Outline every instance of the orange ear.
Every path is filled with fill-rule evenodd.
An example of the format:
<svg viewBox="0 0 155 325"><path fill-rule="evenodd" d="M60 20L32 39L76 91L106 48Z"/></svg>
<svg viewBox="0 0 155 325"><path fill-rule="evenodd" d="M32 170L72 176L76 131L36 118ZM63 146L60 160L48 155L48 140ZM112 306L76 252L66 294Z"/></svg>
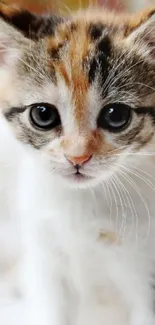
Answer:
<svg viewBox="0 0 155 325"><path fill-rule="evenodd" d="M132 15L130 17L128 21L127 25L125 29L125 37L129 36L129 35L139 27L149 20L155 13L155 7L153 7L145 10Z"/></svg>
<svg viewBox="0 0 155 325"><path fill-rule="evenodd" d="M45 36L54 33L55 26L62 22L62 18L58 16L54 15L49 16L45 15L38 15L31 12L25 9L23 9L15 5L14 6L10 6L0 2L0 17L14 27L24 34L24 36L29 37L35 39L37 39Z"/></svg>

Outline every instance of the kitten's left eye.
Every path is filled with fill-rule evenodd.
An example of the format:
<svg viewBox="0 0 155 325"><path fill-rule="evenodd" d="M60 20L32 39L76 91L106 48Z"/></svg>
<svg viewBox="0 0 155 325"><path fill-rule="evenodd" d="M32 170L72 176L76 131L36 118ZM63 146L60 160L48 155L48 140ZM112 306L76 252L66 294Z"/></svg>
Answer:
<svg viewBox="0 0 155 325"><path fill-rule="evenodd" d="M106 129L111 132L118 132L127 127L129 123L131 120L132 111L130 107L128 105L116 103L114 104L108 105L102 109L98 117L97 122L98 127L105 129Z"/></svg>
<svg viewBox="0 0 155 325"><path fill-rule="evenodd" d="M38 128L46 130L49 130L54 128L60 125L61 123L60 117L58 111L55 106L49 104L43 103L39 103L41 104L35 104L31 106L30 113L30 119L32 124Z"/></svg>

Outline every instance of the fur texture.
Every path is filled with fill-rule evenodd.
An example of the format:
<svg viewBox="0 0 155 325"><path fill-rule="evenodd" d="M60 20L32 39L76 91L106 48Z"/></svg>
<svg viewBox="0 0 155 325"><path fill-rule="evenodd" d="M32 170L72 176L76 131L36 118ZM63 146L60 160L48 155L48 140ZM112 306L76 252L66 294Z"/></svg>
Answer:
<svg viewBox="0 0 155 325"><path fill-rule="evenodd" d="M4 325L44 325L155 325L154 305L155 239L154 193L155 173L154 163L155 129L155 84L154 29L155 23L154 10L131 16L92 10L77 13L64 22L58 19L59 23L54 25L51 17L52 29L38 37L38 30L33 29L33 38L14 17L18 14L1 6L0 35L0 105L1 109L0 132L1 167L0 172L1 181L0 214L0 246L5 248L0 252L0 322ZM126 112L130 112L130 118L122 129L116 132L108 127L103 118L106 110L118 106ZM41 107L41 113L49 104L57 123L54 127L44 129L35 126L34 119L38 116L33 109Z"/></svg>

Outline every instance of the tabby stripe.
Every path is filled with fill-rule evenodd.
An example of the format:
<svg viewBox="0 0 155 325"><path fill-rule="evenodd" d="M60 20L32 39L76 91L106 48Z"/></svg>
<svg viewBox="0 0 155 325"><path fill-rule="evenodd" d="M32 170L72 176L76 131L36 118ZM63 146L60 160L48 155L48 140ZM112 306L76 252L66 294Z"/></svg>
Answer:
<svg viewBox="0 0 155 325"><path fill-rule="evenodd" d="M5 117L10 121L18 114L23 113L28 107L29 106L25 106L23 107L13 107L8 110L8 111L4 113Z"/></svg>
<svg viewBox="0 0 155 325"><path fill-rule="evenodd" d="M154 124L155 122L155 108L153 107L139 107L141 108L136 108L135 110L136 114L141 115L149 115L152 119Z"/></svg>

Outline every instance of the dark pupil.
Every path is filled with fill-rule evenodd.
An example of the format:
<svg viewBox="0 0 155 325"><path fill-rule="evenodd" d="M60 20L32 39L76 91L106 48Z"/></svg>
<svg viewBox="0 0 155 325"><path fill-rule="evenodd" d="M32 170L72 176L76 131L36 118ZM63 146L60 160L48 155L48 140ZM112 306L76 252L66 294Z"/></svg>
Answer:
<svg viewBox="0 0 155 325"><path fill-rule="evenodd" d="M122 111L124 110L111 108L109 109L109 113L107 117L109 121L112 125L118 127L116 126L120 126L126 122L126 119L128 115L127 114L126 110Z"/></svg>
<svg viewBox="0 0 155 325"><path fill-rule="evenodd" d="M50 118L51 120L51 111L50 109L43 106L39 106L37 107L38 113L38 115L41 120L45 122L49 121Z"/></svg>

